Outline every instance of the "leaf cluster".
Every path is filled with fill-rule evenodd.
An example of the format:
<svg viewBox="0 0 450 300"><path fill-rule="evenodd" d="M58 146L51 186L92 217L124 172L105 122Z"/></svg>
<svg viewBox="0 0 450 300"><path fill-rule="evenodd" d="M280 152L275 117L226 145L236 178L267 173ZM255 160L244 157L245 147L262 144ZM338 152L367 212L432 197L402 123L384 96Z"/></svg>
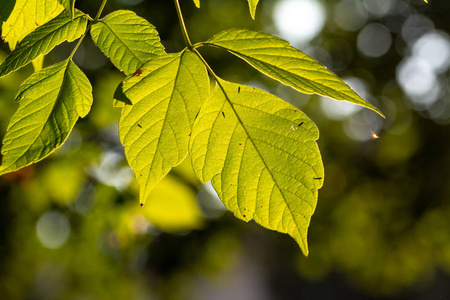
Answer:
<svg viewBox="0 0 450 300"><path fill-rule="evenodd" d="M320 95L357 104L373 110L382 115L380 111L355 93L347 84L321 64L283 40L269 34L242 29L228 29L203 42L191 44L177 0L174 1L187 47L178 53L166 53L155 27L143 18L128 10L117 10L100 19L106 0L102 4L95 19L74 8L75 0L36 0L31 4L25 0L17 0L8 18L2 25L2 38L14 49L0 66L0 78L47 54L56 46L64 42L79 40L72 53L66 60L38 71L23 82L16 96L19 107L10 120L1 151L0 175L17 170L45 158L64 143L78 119L88 115L93 100L92 89L88 79L71 59L87 33L115 67L127 76L118 87L115 94L115 106L121 107L119 134L129 164L139 184L141 206L148 200L155 185L189 155L195 174L204 183L210 181L225 205L237 217L246 221L253 219L264 227L291 235L297 242L304 254L308 255L307 230L317 203L317 190L323 185L324 171L320 153L316 141L319 135L317 127L303 112L274 95L260 89L226 81L215 74L201 54L201 47L215 47L230 52L270 78L304 93ZM251 15L254 19L258 0L248 0ZM195 6L200 7L200 0L194 0ZM35 24L26 23L32 18L36 20Z"/></svg>

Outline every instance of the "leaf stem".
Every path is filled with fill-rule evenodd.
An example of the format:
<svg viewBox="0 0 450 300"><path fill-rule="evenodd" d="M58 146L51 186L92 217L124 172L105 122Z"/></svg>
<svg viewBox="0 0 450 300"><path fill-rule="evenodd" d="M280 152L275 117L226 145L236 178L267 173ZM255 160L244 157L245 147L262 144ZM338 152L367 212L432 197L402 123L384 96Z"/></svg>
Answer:
<svg viewBox="0 0 450 300"><path fill-rule="evenodd" d="M179 0L174 0L175 5L177 12L178 17L180 24L181 29L186 45L188 48L188 49L192 50L193 48L192 44L189 38L184 20L179 3Z"/></svg>
<svg viewBox="0 0 450 300"><path fill-rule="evenodd" d="M212 77L218 82L218 77L214 72L207 62L206 61L198 51L197 49L193 48L192 50L199 58L203 63Z"/></svg>
<svg viewBox="0 0 450 300"><path fill-rule="evenodd" d="M69 57L69 59L72 59L75 53L89 31L92 24L92 23L97 21L101 15L106 4L107 0L103 0L101 5L99 9L95 18L93 20L91 17L87 16L88 19L92 21L93 22L90 22L86 29L84 33L78 41L72 52Z"/></svg>
<svg viewBox="0 0 450 300"><path fill-rule="evenodd" d="M98 11L96 17L95 16L94 21L98 20L99 19L104 8L106 4L107 0L103 0L101 6Z"/></svg>

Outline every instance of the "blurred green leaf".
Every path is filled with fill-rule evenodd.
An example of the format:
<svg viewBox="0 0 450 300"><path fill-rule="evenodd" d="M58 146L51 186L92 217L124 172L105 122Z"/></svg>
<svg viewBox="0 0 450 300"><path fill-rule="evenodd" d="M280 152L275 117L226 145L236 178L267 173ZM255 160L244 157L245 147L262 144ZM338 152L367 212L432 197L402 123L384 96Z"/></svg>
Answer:
<svg viewBox="0 0 450 300"><path fill-rule="evenodd" d="M214 46L225 49L244 60L259 71L272 78L301 92L308 94L317 94L339 100L343 100L366 107L373 110L383 116L379 110L356 94L347 84L325 67L307 55L291 46L288 42L269 34L242 29L230 29L219 33L203 44Z"/></svg>
<svg viewBox="0 0 450 300"><path fill-rule="evenodd" d="M158 55L165 53L164 47L161 43L155 27L146 20L136 15L134 12L126 10L119 10L113 12L91 26L91 35L94 42L119 70L129 75L137 71L142 64Z"/></svg>
<svg viewBox="0 0 450 300"><path fill-rule="evenodd" d="M16 44L37 27L42 25L60 14L63 8L59 3L58 0L35 0L31 1L27 0L16 0L15 5L8 19L2 24L2 39L9 44L10 48L12 49L16 48Z"/></svg>
<svg viewBox="0 0 450 300"><path fill-rule="evenodd" d="M124 94L134 105L124 105L119 124L120 139L125 148L125 152L129 165L133 169L140 187L140 203L144 204L154 186L169 172L172 167L181 163L188 153L188 145L189 137L194 120L203 102L209 94L209 80L205 67L197 56L188 50L175 54L161 55L146 63L133 75L128 77L123 83Z"/></svg>
<svg viewBox="0 0 450 300"><path fill-rule="evenodd" d="M317 191L322 185L324 173L320 154L315 140L319 137L317 127L306 115L291 105L273 95L258 89L219 80L218 85L213 91L211 96L203 106L195 122L190 143L190 153L194 170L201 181L206 182L212 179L212 184L225 205L230 210L240 219L248 221L254 218L256 222L267 228L289 234L296 240L305 255L308 255L307 238L307 230L317 202Z"/></svg>
<svg viewBox="0 0 450 300"><path fill-rule="evenodd" d="M87 20L84 14L79 11L76 11L76 16L72 21L68 12L64 12L54 19L47 23L39 27L27 36L19 43L17 47L5 60L0 67L0 77L4 76L24 66L39 56L44 55L51 51L54 47L65 41L73 41L81 36L85 31Z"/></svg>
<svg viewBox="0 0 450 300"><path fill-rule="evenodd" d="M64 143L78 118L86 116L92 103L92 88L87 78L77 66L69 59L46 68L30 76L21 86L16 97L19 104L19 108L10 120L3 142L2 153L3 157L0 169L0 175L11 172L43 159Z"/></svg>

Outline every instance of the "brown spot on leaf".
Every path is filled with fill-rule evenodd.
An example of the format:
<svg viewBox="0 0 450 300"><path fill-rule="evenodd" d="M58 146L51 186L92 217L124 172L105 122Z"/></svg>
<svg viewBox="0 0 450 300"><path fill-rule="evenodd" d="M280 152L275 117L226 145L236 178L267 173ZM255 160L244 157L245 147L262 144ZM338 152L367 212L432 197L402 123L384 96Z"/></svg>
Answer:
<svg viewBox="0 0 450 300"><path fill-rule="evenodd" d="M303 125L305 123L303 122L302 122L298 124L299 127Z"/></svg>
<svg viewBox="0 0 450 300"><path fill-rule="evenodd" d="M133 75L133 77L137 77L141 75L143 73L142 69L140 69L136 71Z"/></svg>
<svg viewBox="0 0 450 300"><path fill-rule="evenodd" d="M139 124L137 124L138 127L142 129L142 126Z"/></svg>
<svg viewBox="0 0 450 300"><path fill-rule="evenodd" d="M222 110L222 114L225 119L225 114Z"/></svg>
<svg viewBox="0 0 450 300"><path fill-rule="evenodd" d="M142 208L144 204L142 203L140 203L140 205Z"/></svg>

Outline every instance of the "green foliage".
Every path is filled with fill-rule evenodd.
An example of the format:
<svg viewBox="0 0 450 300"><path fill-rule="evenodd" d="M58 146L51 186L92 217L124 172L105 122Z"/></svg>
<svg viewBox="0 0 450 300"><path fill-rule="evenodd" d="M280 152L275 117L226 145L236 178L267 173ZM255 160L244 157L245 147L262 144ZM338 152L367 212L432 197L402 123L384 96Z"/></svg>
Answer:
<svg viewBox="0 0 450 300"><path fill-rule="evenodd" d="M134 73L143 63L150 60L156 56L165 53L164 48L160 42L158 34L153 25L144 19L138 16L133 11L117 10L92 25L91 30L91 36L94 42L119 70L123 72L127 75Z"/></svg>
<svg viewBox="0 0 450 300"><path fill-rule="evenodd" d="M74 6L75 4L75 0L58 0L59 2L65 9L69 14L71 17L72 20L74 17L75 10Z"/></svg>
<svg viewBox="0 0 450 300"><path fill-rule="evenodd" d="M324 176L323 165L316 141L319 135L315 124L301 111L273 95L258 89L225 81L217 77L197 49L206 46L222 48L243 59L260 72L303 93L324 95L338 100L345 100L371 109L382 115L380 111L357 95L349 86L319 63L285 41L270 35L246 30L225 30L207 41L192 45L188 36L177 0L175 2L187 48L179 53L166 54L154 26L131 11L119 10L99 19L106 0L102 4L97 16L93 19L73 9L74 1L60 1L67 10L54 19L63 9L57 0L51 1L37 0L30 2L18 0L2 29L2 34L13 49L20 39L27 35L0 67L0 77L10 73L51 50L60 43L81 38L68 59L38 71L23 83L16 98L20 106L9 123L2 147L3 160L0 169L0 174L11 172L44 158L64 143L78 118L88 115L92 102L91 87L87 78L73 62L72 57L89 30L93 41L118 69L129 76L119 85L114 98L123 103L119 125L120 142L125 146L125 154L140 187L140 200L141 206L152 197L151 193L156 184L167 175L171 168L181 163L189 152L194 172L202 182L210 181L227 208L239 218L246 221L253 219L264 227L289 234L296 240L304 254L308 256L307 230L317 203L317 190L322 186ZM250 12L253 19L258 1L248 0ZM207 70L217 84L209 97L210 85ZM37 20L34 24L27 24L29 19ZM198 8L201 1L193 1Z"/></svg>
<svg viewBox="0 0 450 300"><path fill-rule="evenodd" d="M192 51L184 51L177 54L169 54L159 56L142 66L136 74L128 77L123 83L124 94L131 101L132 105L126 105L122 110L119 126L120 139L125 148L125 153L130 166L134 171L140 187L140 203L144 204L147 200L153 187L169 172L172 167L181 163L188 154L189 137L195 117L209 93L209 81L206 69L199 58Z"/></svg>
<svg viewBox="0 0 450 300"><path fill-rule="evenodd" d="M382 115L379 110L356 94L351 88L338 77L316 61L307 55L291 46L288 42L268 34L239 29L230 29L222 32L216 35L204 44L222 48L239 57L246 61L259 71L301 92L308 94L317 94L339 100L343 100L369 108Z"/></svg>
<svg viewBox="0 0 450 300"><path fill-rule="evenodd" d="M322 186L323 176L323 167L319 151L315 141L319 134L315 124L304 114L296 108L271 94L258 89L231 83L219 79L218 84L213 91L211 96L203 106L195 123L191 136L190 149L194 171L203 183L212 180L212 184L226 207L242 220L249 221L253 218L258 223L267 228L290 234L298 243L304 254L308 255L306 236L308 226L317 202L317 189Z"/></svg>
<svg viewBox="0 0 450 300"><path fill-rule="evenodd" d="M57 17L44 25L39 27L24 38L1 65L0 68L0 77L4 76L24 66L41 55L44 55L51 51L54 47L65 41L71 42L77 39L85 32L87 21L85 15L78 11L76 11L75 18L72 20L68 12L63 12Z"/></svg>
<svg viewBox="0 0 450 300"><path fill-rule="evenodd" d="M46 68L34 74L21 85L16 97L19 107L11 119L3 142L2 153L3 157L0 169L0 175L14 171L46 157L63 144L67 138L79 116L83 117L88 114L92 101L92 89L87 78L71 59L64 61Z"/></svg>
<svg viewBox="0 0 450 300"><path fill-rule="evenodd" d="M37 27L44 24L58 15L64 8L59 4L58 0L16 0L15 3L14 8L8 18L2 25L2 33L1 35L3 40L8 43L11 49L15 48L17 43ZM5 0L10 3L15 1L9 0ZM5 4L6 7L9 4Z"/></svg>

